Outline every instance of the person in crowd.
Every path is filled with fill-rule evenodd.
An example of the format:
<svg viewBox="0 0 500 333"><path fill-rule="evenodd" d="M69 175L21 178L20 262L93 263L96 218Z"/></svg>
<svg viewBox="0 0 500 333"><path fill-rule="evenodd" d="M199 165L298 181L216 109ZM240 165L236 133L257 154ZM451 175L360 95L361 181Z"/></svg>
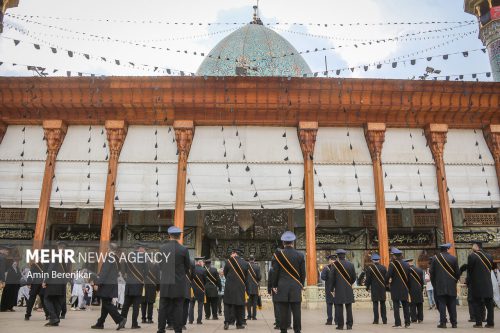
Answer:
<svg viewBox="0 0 500 333"><path fill-rule="evenodd" d="M44 326L59 326L60 320L64 318L65 312L63 308L63 304L66 305L66 291L67 279L60 275L66 273L68 268L61 258L55 258L48 266L47 271L48 277L43 280L42 287L45 288L44 294L45 298L44 300L49 314L49 320ZM61 251L65 249L66 243L62 242L58 242L57 249Z"/></svg>
<svg viewBox="0 0 500 333"><path fill-rule="evenodd" d="M222 316L223 303L223 299L225 288L225 284L226 280L223 271L223 269L219 269L218 271L220 282L221 280L221 289L219 289L218 294L218 315L221 316Z"/></svg>
<svg viewBox="0 0 500 333"><path fill-rule="evenodd" d="M193 290L193 296L191 299L189 311L189 323L193 325L194 319L195 307L197 302L197 324L202 324L203 306L204 306L205 296L206 272L204 268L204 257L195 257L195 266L193 270L191 283Z"/></svg>
<svg viewBox="0 0 500 333"><path fill-rule="evenodd" d="M28 275L30 271L30 267L25 266L21 272L20 287L18 292L18 296L17 300L18 306L22 307L27 306L27 302L29 298L29 286L27 282L28 278Z"/></svg>
<svg viewBox="0 0 500 333"><path fill-rule="evenodd" d="M119 311L122 307L124 302L125 296L125 286L126 282L121 271L120 271L117 279L118 283L118 293L116 299L116 305Z"/></svg>
<svg viewBox="0 0 500 333"><path fill-rule="evenodd" d="M324 266L320 274L321 279L325 282L325 299L326 305L327 319L325 325L332 325L333 320L333 310L332 312L334 306L333 301L334 297L333 296L333 292L329 289L330 285L328 281L330 274L329 274L337 257L335 254L327 256L328 264ZM335 323L337 326L337 319L335 316Z"/></svg>
<svg viewBox="0 0 500 333"><path fill-rule="evenodd" d="M467 280L470 292L472 293L472 300L476 323L472 326L475 328L482 328L482 318L481 311L483 306L486 306L486 328L494 328L494 322L493 288L491 281L491 272L493 268L493 257L482 249L482 242L477 241L472 244L472 251L467 260Z"/></svg>
<svg viewBox="0 0 500 333"><path fill-rule="evenodd" d="M230 258L226 260L224 268L224 276L226 277L226 281L224 297L224 330L228 329L230 324L234 321L237 329L244 328L244 321L246 294L246 286L245 282L248 274L248 264L244 259L240 257L240 249L233 249Z"/></svg>
<svg viewBox="0 0 500 333"><path fill-rule="evenodd" d="M410 327L411 320L410 318L409 303L410 299L409 290L409 281L410 267L403 259L402 251L394 247L391 250L391 254L393 255L393 259L389 265L385 279L385 283L390 286L391 298L393 302L393 306L395 323L392 327L396 328L401 327L400 308L402 305L405 324L405 328Z"/></svg>
<svg viewBox="0 0 500 333"><path fill-rule="evenodd" d="M157 291L159 286L159 270L158 265L154 263L149 262L145 264L146 268L144 276L145 280L144 291L144 296L142 297L141 308L141 318L143 323L153 324L155 322L153 320L154 304L156 300Z"/></svg>
<svg viewBox="0 0 500 333"><path fill-rule="evenodd" d="M215 267L211 267L211 260L207 259L204 263L204 268L206 272L205 289L206 302L205 305L205 319L209 320L211 316L213 320L218 320L218 314L217 310L219 291L222 288L220 278L217 270Z"/></svg>
<svg viewBox="0 0 500 333"><path fill-rule="evenodd" d="M45 313L46 321L49 317L49 314L46 308L44 301L44 288L42 288L43 277L42 276L45 266L38 262L32 261L30 264L30 275L27 280L28 285L30 288L29 298L27 303L25 316L25 320L30 320L35 303L38 295L40 302L40 304Z"/></svg>
<svg viewBox="0 0 500 333"><path fill-rule="evenodd" d="M301 303L302 299L301 294L305 280L305 264L304 255L293 248L296 237L294 233L290 231L285 231L281 238L283 245L283 250L279 249L274 253L273 270L274 270L272 284L273 292L277 293L275 300L279 303L280 309L280 332L286 333L287 329L288 314L291 308L293 319L293 329L295 333L301 332Z"/></svg>
<svg viewBox="0 0 500 333"><path fill-rule="evenodd" d="M259 295L259 290L261 278L261 274L259 265L255 262L255 258L252 254L249 258L249 267L246 284L247 284L247 292L248 296L247 309L248 316L247 317L248 320L255 320L257 319L256 315L258 299Z"/></svg>
<svg viewBox="0 0 500 333"><path fill-rule="evenodd" d="M424 317L423 310L423 304L424 300L423 296L424 282L424 274L423 270L418 267L414 265L414 261L411 257L410 259L404 259L410 266L409 284L410 290L410 315L412 323L421 323Z"/></svg>
<svg viewBox="0 0 500 333"><path fill-rule="evenodd" d="M332 292L334 296L334 300L337 323L337 329L341 331L344 327L344 305L346 312L346 317L345 324L347 329L351 330L353 325L352 304L354 301L354 294L352 286L356 280L356 274L354 266L351 262L346 259L346 252L343 248L336 251L338 258L333 264L333 268L329 273L328 283L331 284L329 288Z"/></svg>
<svg viewBox="0 0 500 333"><path fill-rule="evenodd" d="M18 293L20 288L21 273L18 265L18 261L14 260L7 270L5 274L5 286L3 290L1 299L0 304L0 312L7 312L5 311L15 312L14 307L17 306Z"/></svg>
<svg viewBox="0 0 500 333"><path fill-rule="evenodd" d="M434 294L434 289L431 282L430 273L430 266L432 261L429 261L429 268L426 269L424 274L425 284L429 306L429 310L432 310L436 306Z"/></svg>
<svg viewBox="0 0 500 333"><path fill-rule="evenodd" d="M386 293L387 287L385 281L385 277L387 273L387 268L380 263L380 257L378 253L373 253L371 256L372 264L367 267L366 272L366 289L371 292L371 298L373 305L373 313L374 317L373 324L379 324L379 307L380 309L380 315L383 324L387 324L386 297Z"/></svg>

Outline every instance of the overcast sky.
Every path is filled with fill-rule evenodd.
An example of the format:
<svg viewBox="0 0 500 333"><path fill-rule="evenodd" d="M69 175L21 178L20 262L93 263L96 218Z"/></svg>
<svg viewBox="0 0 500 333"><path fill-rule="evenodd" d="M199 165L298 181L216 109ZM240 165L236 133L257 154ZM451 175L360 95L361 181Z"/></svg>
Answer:
<svg viewBox="0 0 500 333"><path fill-rule="evenodd" d="M166 75L165 68L195 72L204 58L199 53L208 53L221 39L242 25L224 24L197 24L206 23L250 22L255 1L243 0L187 0L179 1L149 0L140 2L127 0L43 0L20 0L19 8L9 9L4 21L5 27L0 39L0 61L6 62L0 67L0 76L19 75L30 76L35 74L24 66L12 66L11 63L46 67L49 75L65 75L67 70L100 75ZM442 71L441 75L469 74L463 79L472 80L470 74L491 71L487 55L480 50L463 56L461 51L482 49L483 45L478 38L478 27L475 17L463 12L463 0L354 0L345 2L329 0L260 0L260 16L264 23L282 23L270 27L291 42L298 51L345 46L340 49L303 54L313 73L325 71L325 59L330 70L389 61L379 69L372 65L368 70L342 71L340 77L396 78L405 79L424 74L427 65ZM378 40L408 35L412 40L390 41L363 46L359 40ZM392 22L419 22L425 21L450 21L463 23L409 25L377 24ZM410 59L434 56L431 61L418 60L411 66ZM407 62L400 62L394 70L391 65L393 59L399 57ZM150 71L138 68L138 64L149 65ZM157 47L185 51L189 53L161 50ZM305 25L282 25L286 22L304 23ZM478 75L479 80L490 81L485 75ZM450 54L448 60L442 60L442 54ZM347 24L360 22L360 27L354 27ZM134 63L135 69L125 66L129 62ZM55 55L51 50L49 44L58 50ZM35 49L32 43L40 44L40 50ZM75 51L73 58L65 50ZM31 18L24 18L23 15L37 15ZM363 23L378 23L366 27ZM13 39L21 41L16 47ZM441 30L430 34L427 30ZM120 65L115 64L115 59L120 59ZM175 25L175 21L188 23ZM151 71L155 67L160 67L156 72ZM135 46L136 42L147 46ZM108 37L119 40L111 42ZM100 19L111 21L101 23ZM53 69L60 70L53 74Z"/></svg>

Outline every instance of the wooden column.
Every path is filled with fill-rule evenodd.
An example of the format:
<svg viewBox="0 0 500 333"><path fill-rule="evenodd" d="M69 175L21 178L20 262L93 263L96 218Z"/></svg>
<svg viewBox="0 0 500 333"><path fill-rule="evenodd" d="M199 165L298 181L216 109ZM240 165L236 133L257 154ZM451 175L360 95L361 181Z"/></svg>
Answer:
<svg viewBox="0 0 500 333"><path fill-rule="evenodd" d="M178 151L178 163L176 195L176 199L174 217L174 225L183 230L184 228L185 194L186 190L187 162L194 134L194 126L193 121L184 121L180 120L174 122L173 126L174 128ZM183 238L181 236L181 244Z"/></svg>
<svg viewBox="0 0 500 333"><path fill-rule="evenodd" d="M105 125L107 136L108 144L110 152L108 163L108 171L106 184L106 188L102 218L100 244L100 252L103 253L107 251L109 245L113 223L114 202L116 186L117 171L119 156L124 143L128 127L126 122L122 120L106 120Z"/></svg>
<svg viewBox="0 0 500 333"><path fill-rule="evenodd" d="M7 125L5 123L0 121L0 144L2 143L4 136L7 130Z"/></svg>
<svg viewBox="0 0 500 333"><path fill-rule="evenodd" d="M454 245L453 228L451 211L448 194L448 190L446 178L444 159L444 148L447 138L448 124L428 124L425 129L425 133L435 164L437 185L439 197L441 218L445 244L448 243ZM453 255L457 254L454 246L449 250Z"/></svg>
<svg viewBox="0 0 500 333"><path fill-rule="evenodd" d="M500 189L500 125L489 125L484 129L483 134L490 151L494 159L497 178L498 185Z"/></svg>
<svg viewBox="0 0 500 333"><path fill-rule="evenodd" d="M306 250L306 264L307 286L316 286L318 282L316 243L316 231L314 198L314 169L313 162L314 150L318 128L318 122L299 122L299 126L298 131L300 144L304 160L304 184L305 216Z"/></svg>
<svg viewBox="0 0 500 333"><path fill-rule="evenodd" d="M370 153L373 165L374 185L376 204L376 216L378 237L379 253L381 257L381 263L385 266L389 266L389 244L387 220L386 212L385 197L381 156L383 144L385 140L385 135L386 127L385 123L367 123L365 126L365 137Z"/></svg>
<svg viewBox="0 0 500 333"><path fill-rule="evenodd" d="M43 247L47 225L47 220L53 181L56 159L59 150L61 146L67 131L67 125L61 120L47 120L42 122L47 146L47 154L39 205L33 243L33 249L39 249Z"/></svg>

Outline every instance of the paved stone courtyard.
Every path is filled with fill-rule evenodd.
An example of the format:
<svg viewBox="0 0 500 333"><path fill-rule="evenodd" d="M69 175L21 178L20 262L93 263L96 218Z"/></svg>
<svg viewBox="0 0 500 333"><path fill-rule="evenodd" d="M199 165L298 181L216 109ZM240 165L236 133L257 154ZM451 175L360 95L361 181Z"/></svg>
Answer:
<svg viewBox="0 0 500 333"><path fill-rule="evenodd" d="M69 311L65 319L61 323L59 327L44 327L45 319L42 312L35 312L29 322L24 320L24 308L16 308L16 312L0 312L0 331L8 333L41 332L64 332L72 333L97 332L89 327L94 324L100 313L100 308L94 306L91 310L81 311ZM393 322L391 311L388 325L372 325L372 314L371 309L354 309L354 324L353 331L373 333L391 331ZM326 333L335 331L334 326L324 326L326 316L323 310L302 310L302 332ZM249 321L246 330L237 332L279 332L273 329L274 318L270 310L259 311L257 321ZM412 324L410 330L416 332L443 331L435 327L439 317L437 311L425 311L423 324ZM223 332L223 319L217 321L205 320L203 325L188 325L187 332L202 333ZM473 324L468 322L468 309L460 306L458 310L459 322L458 329L452 331L458 333L470 332ZM141 330L130 330L130 320L123 332L156 332L156 313L154 317L155 324L141 324ZM116 326L109 317L105 325L105 331L114 331ZM500 312L497 308L495 315L499 318ZM234 325L229 331L235 331Z"/></svg>

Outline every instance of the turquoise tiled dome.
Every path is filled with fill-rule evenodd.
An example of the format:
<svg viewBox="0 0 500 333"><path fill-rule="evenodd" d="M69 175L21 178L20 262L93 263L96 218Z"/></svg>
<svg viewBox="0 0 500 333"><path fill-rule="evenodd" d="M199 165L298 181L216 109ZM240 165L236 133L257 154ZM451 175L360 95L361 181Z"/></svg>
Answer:
<svg viewBox="0 0 500 333"><path fill-rule="evenodd" d="M250 23L235 31L226 37L215 46L204 60L197 71L197 75L218 76L235 76L239 75L254 76L301 76L306 73L310 73L310 68L302 57L292 45L288 41L272 30L258 23Z"/></svg>

